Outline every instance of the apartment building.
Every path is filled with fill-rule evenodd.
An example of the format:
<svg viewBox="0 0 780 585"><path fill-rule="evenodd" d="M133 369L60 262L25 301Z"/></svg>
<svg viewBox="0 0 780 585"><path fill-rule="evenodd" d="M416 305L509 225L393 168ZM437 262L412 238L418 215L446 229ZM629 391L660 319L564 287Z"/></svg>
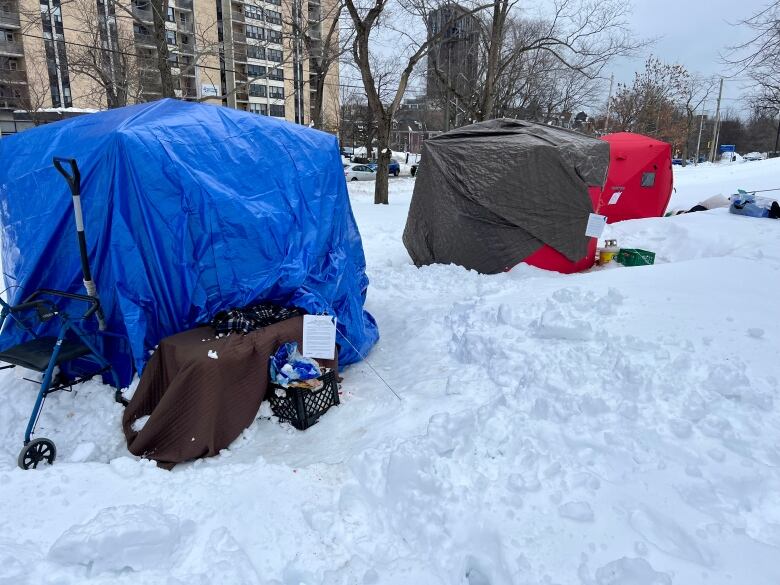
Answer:
<svg viewBox="0 0 780 585"><path fill-rule="evenodd" d="M221 81L226 106L284 118L305 125L310 122L311 92L309 57L318 57L322 55L321 37L323 27L329 26L334 0L327 0L323 11L322 0L221 0L217 14L220 24L222 75ZM324 119L330 121L331 130L337 129L338 103L338 63L334 63L326 81L326 90ZM311 39L310 50L305 49L304 35Z"/></svg>
<svg viewBox="0 0 780 585"><path fill-rule="evenodd" d="M0 0L0 111L35 110L46 108L104 108L157 99L163 95L160 63L152 0ZM311 120L311 86L309 82L309 60L318 55L321 28L328 25L329 0L167 0L165 19L165 44L175 95L181 99L202 101L306 124ZM328 126L337 127L338 105L338 69L335 63L327 78L324 117ZM304 34L312 40L307 45Z"/></svg>
<svg viewBox="0 0 780 585"><path fill-rule="evenodd" d="M27 99L27 79L22 41L20 16L11 0L0 0L0 108L17 108Z"/></svg>

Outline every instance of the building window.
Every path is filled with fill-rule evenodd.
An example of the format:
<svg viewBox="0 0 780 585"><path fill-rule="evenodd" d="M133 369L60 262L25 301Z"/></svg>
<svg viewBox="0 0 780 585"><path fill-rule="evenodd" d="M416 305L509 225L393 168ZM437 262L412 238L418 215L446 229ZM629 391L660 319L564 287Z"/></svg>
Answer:
<svg viewBox="0 0 780 585"><path fill-rule="evenodd" d="M267 104L249 103L249 111L256 114L264 115L268 115Z"/></svg>
<svg viewBox="0 0 780 585"><path fill-rule="evenodd" d="M281 13L272 10L266 9L264 12L265 17L265 21L272 24L282 24Z"/></svg>
<svg viewBox="0 0 780 585"><path fill-rule="evenodd" d="M182 26L186 26L187 24L187 18L186 14L182 12L181 14L180 12L180 23Z"/></svg>
<svg viewBox="0 0 780 585"><path fill-rule="evenodd" d="M281 50L271 49L269 48L267 51L267 60L274 62L283 62L283 53Z"/></svg>
<svg viewBox="0 0 780 585"><path fill-rule="evenodd" d="M181 43L182 45L186 45L190 44L190 38L188 35L182 34L180 36Z"/></svg>
<svg viewBox="0 0 780 585"><path fill-rule="evenodd" d="M247 75L252 78L264 77L266 73L266 67L252 64L247 64Z"/></svg>
<svg viewBox="0 0 780 585"><path fill-rule="evenodd" d="M268 75L268 79L278 81L284 81L284 72L282 68L275 68L269 70Z"/></svg>
<svg viewBox="0 0 780 585"><path fill-rule="evenodd" d="M249 95L255 97L266 97L266 86L257 84L249 84Z"/></svg>
<svg viewBox="0 0 780 585"><path fill-rule="evenodd" d="M246 37L259 40L264 40L265 36L264 32L265 32L263 28L256 26L250 25L246 25Z"/></svg>
<svg viewBox="0 0 780 585"><path fill-rule="evenodd" d="M244 13L245 17L260 20L262 19L262 9L256 6L247 4L244 7Z"/></svg>
<svg viewBox="0 0 780 585"><path fill-rule="evenodd" d="M265 48L253 45L247 45L247 55L249 58L260 59L266 59L266 52Z"/></svg>
<svg viewBox="0 0 780 585"><path fill-rule="evenodd" d="M166 18L168 22L175 22L175 16L173 7L168 6L170 7L167 8L167 13Z"/></svg>
<svg viewBox="0 0 780 585"><path fill-rule="evenodd" d="M270 86L268 89L269 93L269 97L276 99L284 99L284 87Z"/></svg>
<svg viewBox="0 0 780 585"><path fill-rule="evenodd" d="M59 88L58 85L52 84L50 87L53 107L61 107Z"/></svg>
<svg viewBox="0 0 780 585"><path fill-rule="evenodd" d="M284 105L278 105L270 104L270 115L276 117L285 117L285 109Z"/></svg>
<svg viewBox="0 0 780 585"><path fill-rule="evenodd" d="M166 30L166 40L168 45L176 45L176 32L168 30Z"/></svg>
<svg viewBox="0 0 780 585"><path fill-rule="evenodd" d="M281 44L282 40L282 35L281 31L274 30L269 28L266 32L267 32L267 37L269 42L274 43Z"/></svg>
<svg viewBox="0 0 780 585"><path fill-rule="evenodd" d="M281 0L265 0L267 3L272 4L277 6L281 6Z"/></svg>

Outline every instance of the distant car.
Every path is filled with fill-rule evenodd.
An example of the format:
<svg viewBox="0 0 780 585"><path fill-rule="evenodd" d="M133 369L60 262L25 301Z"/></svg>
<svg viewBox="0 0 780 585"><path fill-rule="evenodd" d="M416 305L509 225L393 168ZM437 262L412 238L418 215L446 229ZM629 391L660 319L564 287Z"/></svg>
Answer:
<svg viewBox="0 0 780 585"><path fill-rule="evenodd" d="M343 164L345 179L347 181L353 181L376 180L376 175L375 170L370 167L370 165L364 164Z"/></svg>
<svg viewBox="0 0 780 585"><path fill-rule="evenodd" d="M764 156L762 153L758 152L752 152L745 155L744 154L744 159L747 161L751 161L764 160Z"/></svg>
<svg viewBox="0 0 780 585"><path fill-rule="evenodd" d="M394 159L391 159L389 165L388 169L390 174L396 177L400 175L400 163ZM375 160L368 164L376 171L378 165Z"/></svg>
<svg viewBox="0 0 780 585"><path fill-rule="evenodd" d="M672 164L675 165L683 165L683 159L681 158L673 158L672 160Z"/></svg>

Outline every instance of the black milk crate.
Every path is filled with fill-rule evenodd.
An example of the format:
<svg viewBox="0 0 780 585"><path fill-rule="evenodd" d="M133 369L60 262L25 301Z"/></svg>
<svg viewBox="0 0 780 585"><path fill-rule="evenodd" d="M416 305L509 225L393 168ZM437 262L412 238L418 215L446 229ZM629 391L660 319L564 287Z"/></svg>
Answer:
<svg viewBox="0 0 780 585"><path fill-rule="evenodd" d="M338 392L338 384L335 371L331 370L321 375L318 379L323 382L323 386L317 390L313 390L290 387L286 388L270 382L268 398L273 412L282 422L288 422L300 430L304 430L315 424L321 415L325 413L331 406L340 404ZM284 392L282 396L277 395L277 391Z"/></svg>

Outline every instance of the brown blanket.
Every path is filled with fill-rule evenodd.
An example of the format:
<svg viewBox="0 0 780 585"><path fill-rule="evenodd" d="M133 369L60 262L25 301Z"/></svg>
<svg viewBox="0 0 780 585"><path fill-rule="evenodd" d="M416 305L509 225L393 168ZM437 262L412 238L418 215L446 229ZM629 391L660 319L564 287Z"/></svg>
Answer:
<svg viewBox="0 0 780 585"><path fill-rule="evenodd" d="M166 338L162 341L145 368L137 390L124 412L123 427L130 453L156 460L161 466L169 468L182 461L214 455L228 446L254 420L267 391L269 358L284 342L295 341L302 345L302 317L296 317L244 335L234 334L215 340L212 327L201 327ZM132 430L132 422L146 415L151 415L139 433ZM323 366L337 369L337 361L318 360ZM208 356L210 351L216 352L217 359Z"/></svg>

